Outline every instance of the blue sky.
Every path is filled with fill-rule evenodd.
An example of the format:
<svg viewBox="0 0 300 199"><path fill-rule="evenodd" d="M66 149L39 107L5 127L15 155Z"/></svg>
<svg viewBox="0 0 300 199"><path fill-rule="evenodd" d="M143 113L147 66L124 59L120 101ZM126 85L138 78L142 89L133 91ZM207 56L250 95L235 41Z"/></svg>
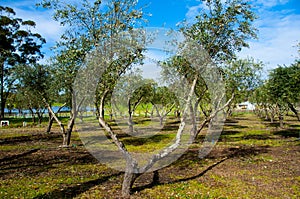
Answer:
<svg viewBox="0 0 300 199"><path fill-rule="evenodd" d="M244 58L250 56L262 61L266 64L265 71L284 64L288 65L293 62L298 55L297 51L296 44L300 42L300 0L253 0L252 3L259 17L253 25L259 30L258 36L259 40L249 40L250 49L243 49L238 55ZM157 27L176 28L176 24L184 19L192 21L202 7L200 0L140 0L140 5L147 5L145 12L151 14L151 17L148 17L149 22L148 26L153 27ZM20 18L34 20L37 24L36 31L46 38L47 42L43 49L47 58L49 54L49 49L59 38L63 31L63 28L51 18L51 11L36 8L34 4L40 1L36 0L0 0L0 5L12 7Z"/></svg>

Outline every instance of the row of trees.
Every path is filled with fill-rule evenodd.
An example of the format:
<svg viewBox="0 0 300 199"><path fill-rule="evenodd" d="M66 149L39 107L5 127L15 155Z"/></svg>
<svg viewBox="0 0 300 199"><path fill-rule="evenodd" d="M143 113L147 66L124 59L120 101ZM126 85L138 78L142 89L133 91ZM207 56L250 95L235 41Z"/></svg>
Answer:
<svg viewBox="0 0 300 199"><path fill-rule="evenodd" d="M192 51L188 51L184 56L175 56L161 63L165 71L174 71L186 80L189 86L185 96L185 105L181 107L181 114L179 128L176 134L176 139L173 144L150 157L145 164L140 164L134 155L129 152L124 144L104 117L104 110L117 82L133 65L143 61L143 53L145 46L139 42L144 40L143 35L135 32L134 28L141 28L144 22L142 9L137 8L137 2L132 0L123 1L117 0L107 4L105 9L100 6L101 2L97 0L92 4L86 2L77 7L73 5L63 4L58 1L46 1L43 5L50 6L55 9L55 19L69 26L68 34L64 38L67 43L73 42L78 45L78 49L85 53L89 52L90 57L86 57L85 68L93 72L86 74L81 83L88 86L97 81L97 85L92 85L95 89L94 101L98 112L98 121L124 157L126 161L124 166L125 174L122 189L122 195L128 196L135 181L142 173L151 170L153 166L176 150L182 143L182 138L184 127L190 121L193 125L189 141L193 142L202 129L214 119L226 107L231 104L236 94L243 90L247 90L245 83L253 78L243 79L243 75L232 72L235 77L230 76L226 71L228 61L233 69L235 64L235 53L241 50L241 48L247 46L245 40L256 36L255 31L251 24L255 18L248 3L233 0L226 4L219 0L203 2L210 8L200 13L195 24L184 25L181 30L184 35L195 43L200 44L197 50L201 49L208 52L208 56L198 62L200 68L191 66L193 57ZM217 96L209 95L210 85L206 85L201 73L201 68L209 68L211 62L218 63L217 67L213 67L220 75L215 79L222 78L232 82L231 86L230 97L225 101L225 96L219 96L218 100L211 99ZM130 92L126 99L128 106L129 124L132 125L131 116L135 108L147 92L135 90L135 94ZM195 114L201 104L206 116L204 120L198 121ZM74 63L82 63L81 57L73 57ZM77 103L84 102L84 98L71 98ZM121 38L121 46L119 36L124 31L128 32L126 36ZM253 64L250 59L249 69L254 69ZM164 95L154 94L161 99L165 99ZM81 93L70 93L77 96ZM197 99L192 97L195 92ZM237 66L235 72L240 72ZM233 83L240 80L245 82ZM194 46L187 44L187 48ZM249 74L256 74L256 72L249 72ZM67 49L62 48L62 53ZM77 33L71 36L70 33ZM72 109L77 110L73 105ZM97 76L92 74L102 74ZM121 91L126 92L126 88ZM224 101L222 105L219 101ZM211 105L212 101L216 103Z"/></svg>
<svg viewBox="0 0 300 199"><path fill-rule="evenodd" d="M280 66L272 70L271 71L267 80L260 86L256 89L251 100L257 104L257 114L261 117L270 120L272 123L277 116L280 123L280 127L283 128L284 126L284 115L290 111L292 111L296 118L300 121L300 116L299 112L300 102L300 61L298 58L294 63L289 66ZM300 52L300 47L298 51Z"/></svg>
<svg viewBox="0 0 300 199"><path fill-rule="evenodd" d="M1 77L1 106L3 110L8 94L15 100L14 104L25 104L30 109L38 111L39 119L46 106L49 113L48 131L53 121L57 122L60 127L63 138L63 146L69 146L75 121L80 110L91 102L96 108L98 122L126 159L125 172L122 190L123 196L129 196L134 181L143 173L152 169L154 165L169 155L182 145L183 128L189 123L192 127L189 133L189 143L193 142L205 126L211 126L213 121L225 112L229 113L236 103L249 97L250 93L259 85L262 63L251 58L239 60L235 55L244 47L248 47L247 39L256 38L256 30L251 24L256 18L248 1L233 0L225 2L218 0L202 1L208 9L203 9L196 18L196 22L192 24L182 23L179 31L185 36L185 42L179 45L180 53L158 63L162 68L162 74L167 80L168 87L159 86L152 80L146 80L132 71L132 66L142 64L148 41L143 34L143 28L146 24L143 10L136 0L92 1L78 1L71 3L58 0L44 0L38 5L55 10L53 17L65 27L65 32L54 48L56 54L51 58L49 66L36 63L41 56L39 49L44 41L41 36L27 31L27 37L18 37L18 28L9 29L12 24L22 23L20 19L15 19L13 9L1 7L1 23L6 20L13 21L8 23L10 27L1 24L1 33L5 31L12 35L13 40L6 36L0 39L8 42L11 46L1 46ZM161 123L170 111L177 111L180 122L174 143L150 157L146 164L141 165L128 150L104 116L106 110L114 106L118 109L119 103L127 105L129 132L134 131L133 118L134 112L138 106L150 104L154 107ZM65 106L70 107L70 118L67 125L61 122L52 108L53 102L60 102ZM13 70L16 75L13 79L13 87L8 79ZM21 59L16 62L9 62L14 55ZM119 96L124 102L113 102ZM182 89L183 96L178 96L178 89ZM78 84L85 89L75 89ZM131 79L135 79L135 83L131 85ZM203 117L199 121L199 111ZM33 25L33 23L23 23L25 25ZM138 80L140 86L135 88ZM34 42L30 37L35 37ZM77 74L82 74L81 79Z"/></svg>

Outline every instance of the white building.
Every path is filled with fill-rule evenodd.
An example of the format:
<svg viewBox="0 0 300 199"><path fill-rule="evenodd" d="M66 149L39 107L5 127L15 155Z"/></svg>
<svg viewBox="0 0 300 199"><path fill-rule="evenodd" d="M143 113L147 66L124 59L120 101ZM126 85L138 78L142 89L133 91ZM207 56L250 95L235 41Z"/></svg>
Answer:
<svg viewBox="0 0 300 199"><path fill-rule="evenodd" d="M237 110L254 110L255 109L255 105L249 102L250 101L245 101L247 102L244 102L237 104Z"/></svg>

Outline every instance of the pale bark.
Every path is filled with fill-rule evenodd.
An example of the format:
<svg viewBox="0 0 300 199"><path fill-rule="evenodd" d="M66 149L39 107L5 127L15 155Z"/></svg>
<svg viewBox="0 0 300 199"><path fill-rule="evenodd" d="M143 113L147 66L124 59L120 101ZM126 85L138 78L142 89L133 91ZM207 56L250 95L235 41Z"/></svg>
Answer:
<svg viewBox="0 0 300 199"><path fill-rule="evenodd" d="M151 102L157 113L158 118L159 116L160 126L163 126L163 122L166 117L172 110L175 106L175 104L172 104L170 108L167 110L165 110L159 111L159 107L155 104L152 102Z"/></svg>
<svg viewBox="0 0 300 199"><path fill-rule="evenodd" d="M133 124L134 126L133 119L133 115L136 109L142 100L143 98L143 96L139 96L141 97L132 105L131 103L131 99L129 97L127 101L128 111L129 116L128 117L128 122L127 122L129 126L129 133L133 133L134 129Z"/></svg>
<svg viewBox="0 0 300 199"><path fill-rule="evenodd" d="M49 120L48 125L46 131L48 133L52 132L51 131L52 125L54 121L54 118L50 111L48 111L49 113ZM63 105L59 107L59 108L55 114L55 115L59 113L61 110L66 104L65 102Z"/></svg>
<svg viewBox="0 0 300 199"><path fill-rule="evenodd" d="M54 120L56 121L60 128L61 133L63 137L63 140L62 145L63 147L67 146L67 140L65 128L61 121L58 118L55 114L51 107L46 101L44 98L44 103L45 103L48 110L51 114Z"/></svg>
<svg viewBox="0 0 300 199"><path fill-rule="evenodd" d="M84 99L81 100L78 106L77 105L75 100L75 96L73 96L72 99L72 108L70 116L71 117L69 121L67 126L67 130L66 130L64 125L63 124L58 118L51 107L47 102L45 99L43 99L44 103L45 103L48 110L51 114L55 121L56 121L60 128L61 133L63 137L63 141L61 147L68 147L70 143L71 137L71 135L77 115L79 109L84 100Z"/></svg>

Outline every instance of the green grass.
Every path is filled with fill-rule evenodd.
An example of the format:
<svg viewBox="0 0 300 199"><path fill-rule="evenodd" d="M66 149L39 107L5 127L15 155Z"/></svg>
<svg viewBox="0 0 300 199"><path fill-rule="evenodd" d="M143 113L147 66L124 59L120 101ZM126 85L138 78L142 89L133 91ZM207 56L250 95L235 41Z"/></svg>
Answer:
<svg viewBox="0 0 300 199"><path fill-rule="evenodd" d="M300 194L300 178L296 175L299 170L299 141L295 141L300 127L299 122L289 115L285 124L286 129L282 130L266 121L260 119L250 112L238 112L226 121L223 132L216 146L207 156L201 159L198 158L198 151L203 141L201 135L197 140L183 156L177 161L165 168L160 170L160 180L158 184L148 187L152 179L152 173L142 175L134 185L135 191L131 198L210 198L263 198L267 196L271 198L297 198ZM40 127L32 125L25 127L18 127L23 123L22 119L15 119L10 120L14 125L0 129L0 194L0 198L119 198L123 175L117 171L109 168L105 165L100 163L87 152L81 142L80 132L73 132L72 145L69 149L58 148L62 141L57 124L54 125L54 134L45 134L45 124ZM127 125L116 125L113 120L110 123L130 152L137 152L141 153L157 151L172 144L178 125L174 118L169 118L168 122L161 131L153 131L154 136L134 137L126 135ZM150 121L140 117L135 117L135 121L140 129L146 128ZM95 118L84 118L84 121L94 122L97 126ZM29 153L33 149L40 149L36 152ZM62 119L67 122L68 117Z"/></svg>

